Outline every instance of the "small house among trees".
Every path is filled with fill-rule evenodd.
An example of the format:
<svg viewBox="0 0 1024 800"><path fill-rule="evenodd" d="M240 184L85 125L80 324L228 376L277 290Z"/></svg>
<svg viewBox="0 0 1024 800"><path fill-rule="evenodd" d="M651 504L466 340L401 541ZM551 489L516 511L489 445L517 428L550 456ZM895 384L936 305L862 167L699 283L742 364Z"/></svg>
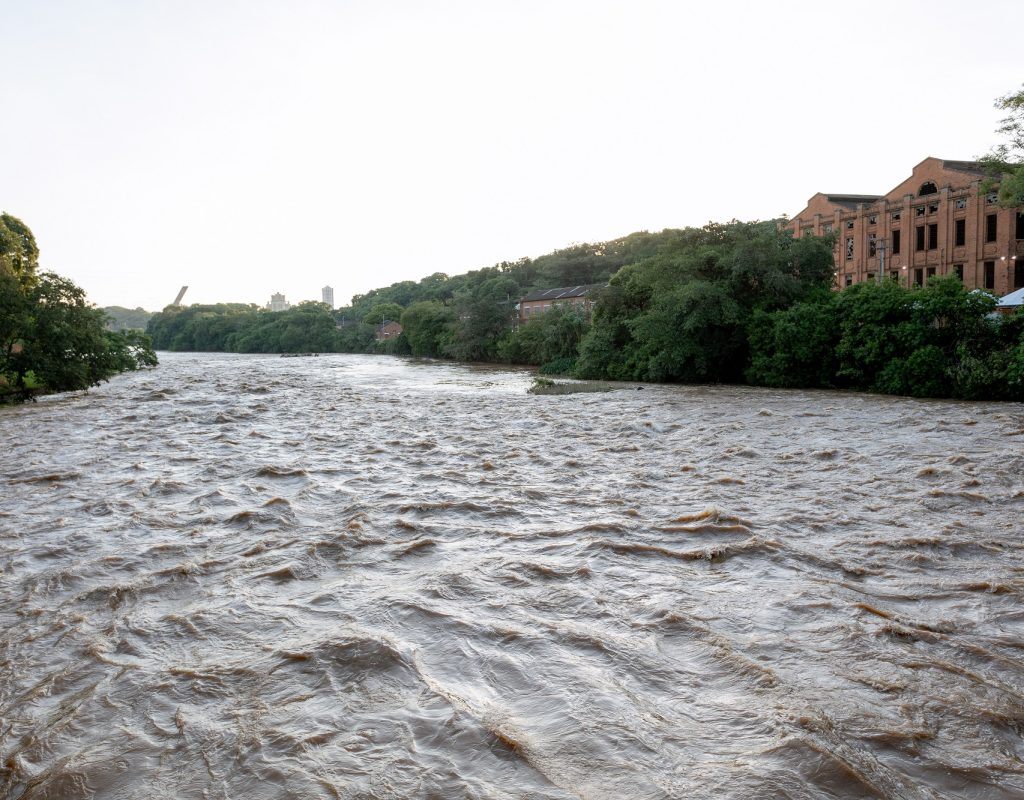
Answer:
<svg viewBox="0 0 1024 800"><path fill-rule="evenodd" d="M533 291L520 299L518 303L518 323L523 324L539 315L551 310L556 304L578 309L588 317L594 305L596 292L607 285L601 283Z"/></svg>
<svg viewBox="0 0 1024 800"><path fill-rule="evenodd" d="M402 333L403 329L401 323L391 320L384 320L383 323L376 328L375 337L378 342L396 338Z"/></svg>

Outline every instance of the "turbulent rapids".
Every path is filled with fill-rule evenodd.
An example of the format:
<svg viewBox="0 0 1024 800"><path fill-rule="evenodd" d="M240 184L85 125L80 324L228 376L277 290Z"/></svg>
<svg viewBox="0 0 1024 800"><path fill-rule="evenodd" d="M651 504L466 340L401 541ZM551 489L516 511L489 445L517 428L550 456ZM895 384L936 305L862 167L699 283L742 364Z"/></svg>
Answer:
<svg viewBox="0 0 1024 800"><path fill-rule="evenodd" d="M0 411L0 798L609 798L1018 798L1024 795L1024 407L724 387L669 387L552 397L526 395L529 373L358 356L309 359L165 354L159 369L120 377L97 390Z"/></svg>

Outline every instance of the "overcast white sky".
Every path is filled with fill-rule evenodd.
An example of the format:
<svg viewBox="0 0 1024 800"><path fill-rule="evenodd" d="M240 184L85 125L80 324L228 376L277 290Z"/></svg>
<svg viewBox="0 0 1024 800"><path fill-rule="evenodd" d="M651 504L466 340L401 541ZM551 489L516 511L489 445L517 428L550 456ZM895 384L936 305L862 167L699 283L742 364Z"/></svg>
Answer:
<svg viewBox="0 0 1024 800"><path fill-rule="evenodd" d="M439 271L455 274L580 242L606 240L635 231L796 214L815 191L882 193L899 183L927 155L970 160L996 143L994 99L1024 83L1024 61L1017 42L1024 20L1024 4L1016 0L821 3L720 0L716 3L480 0L276 0L0 0L0 67L4 76L0 122L0 208L25 220L40 242L43 266L76 280L94 302L160 310L187 283L186 302L265 302L278 290L292 302L319 298L322 285L333 285L338 306L358 292Z"/></svg>

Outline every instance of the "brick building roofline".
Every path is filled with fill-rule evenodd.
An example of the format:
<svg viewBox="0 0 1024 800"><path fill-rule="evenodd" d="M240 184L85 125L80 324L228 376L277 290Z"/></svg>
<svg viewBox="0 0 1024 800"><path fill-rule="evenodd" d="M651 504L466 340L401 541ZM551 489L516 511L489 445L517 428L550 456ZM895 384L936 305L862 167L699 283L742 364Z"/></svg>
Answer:
<svg viewBox="0 0 1024 800"><path fill-rule="evenodd" d="M854 205L865 203L869 204L878 201L883 196L877 195L865 195L845 194L823 193L828 201L838 204L856 206Z"/></svg>
<svg viewBox="0 0 1024 800"><path fill-rule="evenodd" d="M829 203L851 211L855 210L858 205L863 204L870 205L886 198L890 195L875 195L819 192L812 196L808 201L807 206L811 206L815 198L822 197ZM937 162L945 169L966 173L975 178L981 178L987 174L985 167L981 162L975 161L944 159L929 156L913 167L912 174L929 162ZM896 186L901 186L906 180Z"/></svg>
<svg viewBox="0 0 1024 800"><path fill-rule="evenodd" d="M959 171L973 173L981 175L985 174L985 170L982 164L976 161L951 160L943 159L934 159L941 162L943 168ZM924 160L928 161L931 157Z"/></svg>
<svg viewBox="0 0 1024 800"><path fill-rule="evenodd" d="M570 287L563 287L544 290L537 290L528 294L520 299L520 302L528 301L564 299L582 297L597 289L603 288L606 284L598 284L582 285Z"/></svg>

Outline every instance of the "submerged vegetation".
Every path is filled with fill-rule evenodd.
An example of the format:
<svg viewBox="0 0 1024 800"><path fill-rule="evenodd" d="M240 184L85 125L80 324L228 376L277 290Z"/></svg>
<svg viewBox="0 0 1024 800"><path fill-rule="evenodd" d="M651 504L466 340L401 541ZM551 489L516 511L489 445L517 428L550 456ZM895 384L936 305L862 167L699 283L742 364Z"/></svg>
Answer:
<svg viewBox="0 0 1024 800"><path fill-rule="evenodd" d="M537 395L562 395L586 393L597 393L636 388L623 384L618 384L601 381L555 381L549 378L537 377L526 392Z"/></svg>
<svg viewBox="0 0 1024 800"><path fill-rule="evenodd" d="M116 332L105 329L107 318L103 311L88 304L83 290L67 279L53 273L38 271L39 252L33 234L23 222L5 213L0 216L0 402L19 402L41 393L87 389L120 372L156 364L156 357L147 337L139 331Z"/></svg>

